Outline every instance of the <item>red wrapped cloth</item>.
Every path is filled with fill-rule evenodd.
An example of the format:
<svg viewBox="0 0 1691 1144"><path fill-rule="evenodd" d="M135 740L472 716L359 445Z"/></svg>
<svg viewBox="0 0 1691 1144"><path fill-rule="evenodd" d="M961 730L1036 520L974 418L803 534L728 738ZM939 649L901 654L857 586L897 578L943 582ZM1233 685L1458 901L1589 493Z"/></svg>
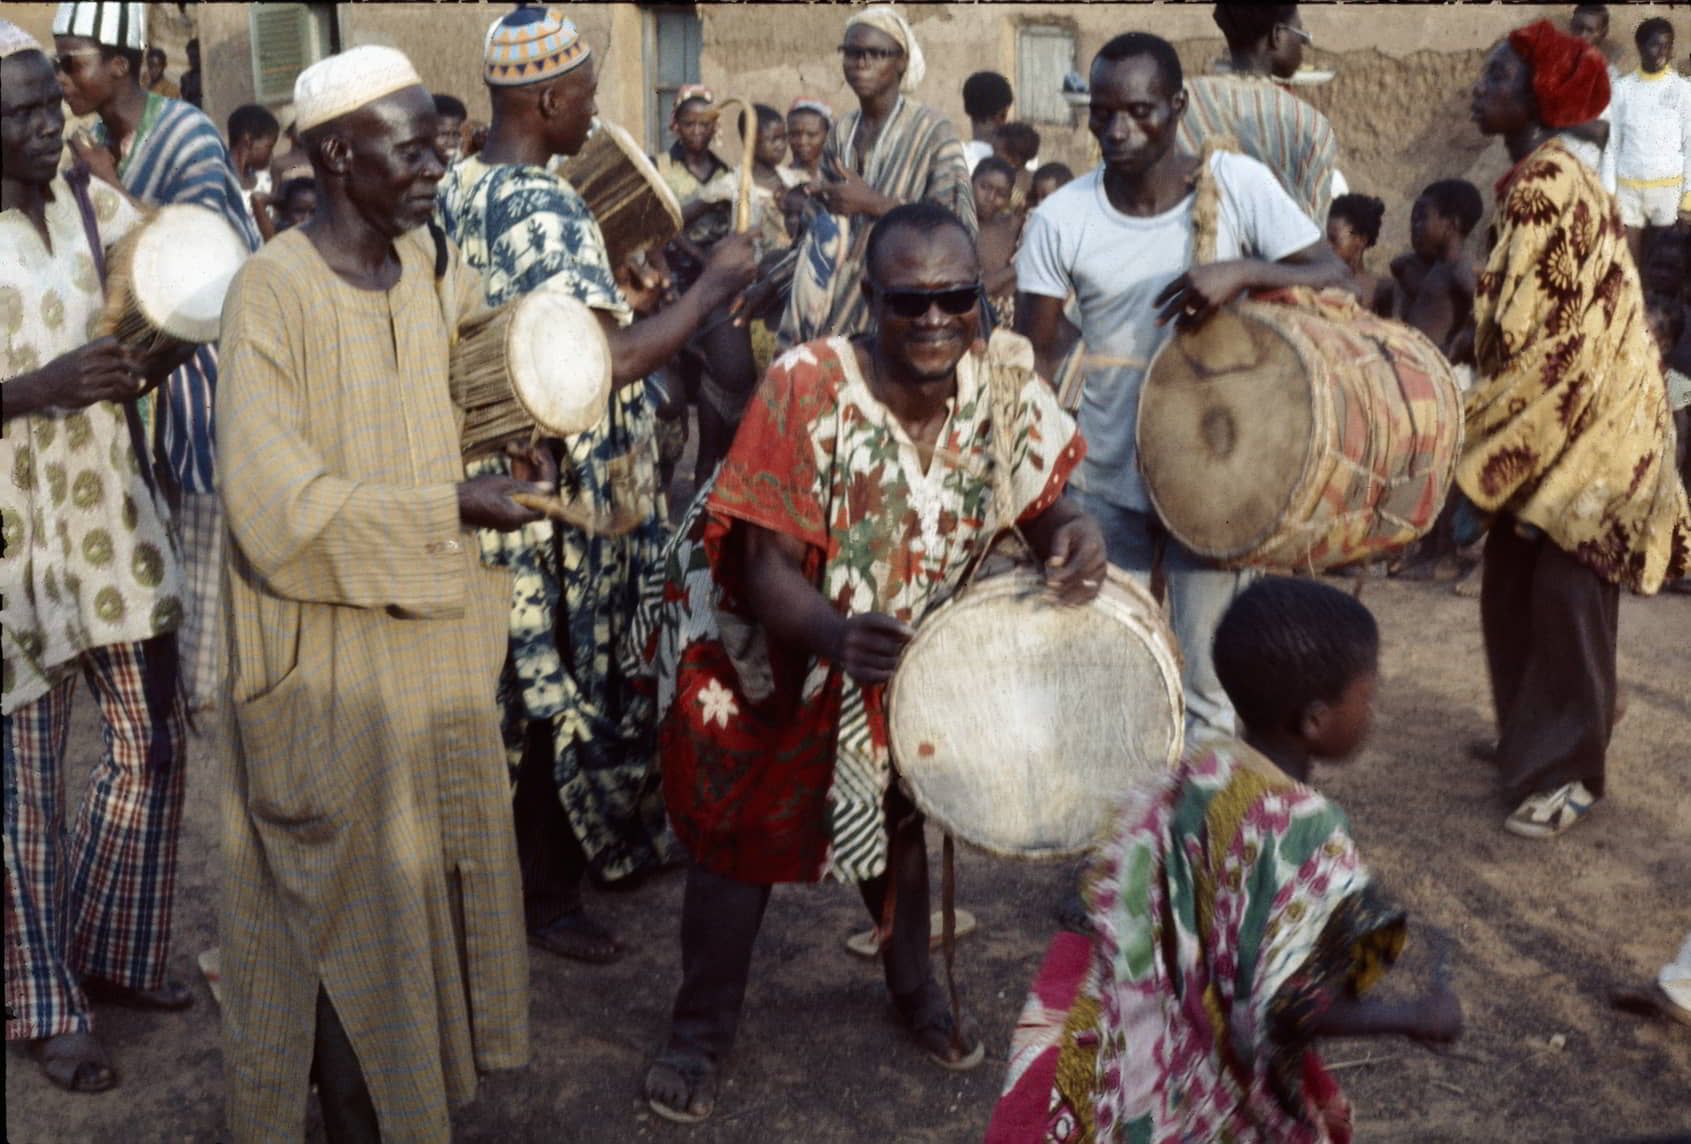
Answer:
<svg viewBox="0 0 1691 1144"><path fill-rule="evenodd" d="M1585 123L1598 117L1610 101L1610 87L1606 59L1599 50L1579 38L1560 30L1550 20L1540 20L1510 33L1507 42L1527 62L1532 74L1532 87L1538 104L1540 121L1548 127L1564 127Z"/></svg>

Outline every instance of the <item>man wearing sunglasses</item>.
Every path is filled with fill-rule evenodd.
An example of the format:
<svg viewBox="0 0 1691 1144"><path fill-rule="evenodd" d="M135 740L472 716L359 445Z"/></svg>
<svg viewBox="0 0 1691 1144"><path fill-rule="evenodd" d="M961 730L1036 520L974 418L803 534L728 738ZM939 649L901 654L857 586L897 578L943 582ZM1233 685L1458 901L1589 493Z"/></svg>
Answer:
<svg viewBox="0 0 1691 1144"><path fill-rule="evenodd" d="M930 965L928 864L921 816L892 780L883 691L916 624L957 589L967 568L1000 528L1016 522L1045 566L1048 590L1066 604L1095 597L1106 569L1103 533L1063 492L1085 446L1046 383L1034 374L1028 342L1006 331L983 343L979 266L970 229L944 206L923 202L896 206L868 235L863 290L870 330L857 338L829 337L801 344L773 364L721 469L680 526L656 638L666 806L691 858L682 916L683 974L668 1042L644 1080L647 1102L664 1117L690 1123L711 1114L721 1063L733 1044L755 940L773 883L834 879L857 883L872 918L892 928L880 952L892 1001L917 1047L945 1069L970 1069L982 1059L981 1040L956 1020ZM994 447L993 411L1014 411L1002 459ZM996 508L993 474L1008 471L1008 509Z"/></svg>
<svg viewBox="0 0 1691 1144"><path fill-rule="evenodd" d="M1080 334L1092 355L1078 414L1089 452L1076 474L1084 506L1103 524L1112 563L1147 582L1156 563L1165 571L1184 668L1188 736L1235 734L1233 709L1214 672L1210 647L1215 625L1244 581L1241 573L1215 569L1165 534L1139 474L1135 430L1139 394L1148 365L1176 326L1200 326L1223 304L1249 289L1340 284L1348 271L1322 240L1322 233L1259 161L1221 150L1205 161L1176 148L1176 127L1187 104L1179 60L1170 44L1149 34L1129 33L1107 43L1092 63L1090 127L1101 147L1103 164L1047 197L1028 220L1017 261L1017 325L1032 341L1044 376L1051 376L1061 349L1064 300L1073 292L1080 307ZM1194 232L1200 226L1213 233L1214 260L1194 266ZM1198 211L1199 197L1214 198L1210 211Z"/></svg>

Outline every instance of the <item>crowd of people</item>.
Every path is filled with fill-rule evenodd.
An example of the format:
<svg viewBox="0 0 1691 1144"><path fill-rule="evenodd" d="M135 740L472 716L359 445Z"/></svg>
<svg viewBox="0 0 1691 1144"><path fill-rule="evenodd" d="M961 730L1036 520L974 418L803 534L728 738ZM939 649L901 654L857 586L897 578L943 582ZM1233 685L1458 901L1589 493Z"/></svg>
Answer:
<svg viewBox="0 0 1691 1144"><path fill-rule="evenodd" d="M218 127L166 81L139 3L63 3L50 48L0 20L4 159L0 302L6 316L4 554L6 1028L60 1089L98 1093L119 1081L93 1026L95 1004L179 1011L194 995L166 973L188 733L195 716L225 718L220 937L227 1125L234 1140L301 1136L313 1085L330 1140L441 1139L482 1072L528 1059L528 949L599 965L624 953L585 893L684 865L680 975L669 1032L640 1082L654 1112L690 1124L714 1113L772 886L834 879L859 886L891 999L915 1048L946 1070L977 1067L989 1047L933 969L928 840L889 743L886 691L907 643L1008 529L1020 531L1054 606L1087 607L1113 568L1156 594L1178 647L1187 749L1178 766L1130 794L1040 968L990 1139L1350 1139L1348 1104L1316 1050L1321 1037L1395 1033L1438 1043L1461 1035L1462 1006L1445 986L1393 1005L1363 995L1401 950L1407 922L1360 860L1341 811L1312 787L1312 761L1348 758L1366 737L1378 677L1379 631L1361 602L1321 579L1218 566L1174 537L1147 491L1134 425L1157 350L1251 292L1333 290L1426 336L1465 387L1465 438L1445 513L1395 570L1445 578L1474 565L1498 735L1474 749L1495 761L1509 833L1543 840L1580 824L1605 795L1607 744L1625 706L1616 679L1619 595L1686 586L1690 572L1691 85L1673 69L1673 25L1641 20L1635 69L1612 62L1603 5L1518 29L1491 50L1472 90L1472 120L1512 161L1490 198L1463 178L1438 178L1413 200L1410 248L1370 272L1386 208L1339 173L1342 139L1287 86L1311 41L1295 4L1214 6L1230 54L1223 74L1189 77L1170 42L1138 30L1108 40L1086 76L1093 169L1046 162L1004 76L980 71L962 86L969 138L920 97L927 67L911 22L886 4L851 10L837 51L855 106L839 111L810 93L729 116L709 89L682 86L655 169L682 212L674 238L618 260L567 167L594 132L601 56L560 9L523 5L493 21L483 48L487 124L389 47L357 46L302 70L286 115L244 105ZM595 426L466 458L448 364L461 329L539 290L561 290L592 312L608 351L612 389ZM114 247L161 205L206 207L253 252L230 287L217 343L136 349L95 330ZM78 676L99 707L104 757L67 805L67 730ZM1691 1024L1691 934L1676 960L1616 1004ZM667 493L696 416L694 496L672 524ZM751 140L744 173L717 154L726 131ZM557 493L586 515L565 523L533 505ZM94 127L67 137L65 107Z"/></svg>

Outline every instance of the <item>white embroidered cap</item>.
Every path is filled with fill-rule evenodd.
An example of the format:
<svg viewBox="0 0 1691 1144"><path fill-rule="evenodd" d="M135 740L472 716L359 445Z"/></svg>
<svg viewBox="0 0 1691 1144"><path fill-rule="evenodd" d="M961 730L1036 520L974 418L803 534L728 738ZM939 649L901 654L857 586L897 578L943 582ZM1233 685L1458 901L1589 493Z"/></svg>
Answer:
<svg viewBox="0 0 1691 1144"><path fill-rule="evenodd" d="M7 58L15 54L28 51L44 51L41 44L32 36L10 20L0 19L0 59Z"/></svg>
<svg viewBox="0 0 1691 1144"><path fill-rule="evenodd" d="M302 132L356 110L398 90L423 83L409 59L395 48L365 44L322 60L301 72L296 81L294 91L295 129Z"/></svg>

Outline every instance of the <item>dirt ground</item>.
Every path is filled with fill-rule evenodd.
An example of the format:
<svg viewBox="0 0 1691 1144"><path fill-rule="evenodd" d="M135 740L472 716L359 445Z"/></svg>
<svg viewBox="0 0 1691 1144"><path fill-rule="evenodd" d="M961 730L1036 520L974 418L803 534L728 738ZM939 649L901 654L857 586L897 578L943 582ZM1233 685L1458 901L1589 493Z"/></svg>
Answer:
<svg viewBox="0 0 1691 1144"><path fill-rule="evenodd" d="M1611 794L1586 825L1550 844L1506 836L1487 767L1464 758L1463 744L1489 730L1489 710L1475 604L1443 585L1372 582L1363 595L1382 623L1385 649L1377 728L1370 746L1352 765L1320 769L1315 781L1348 808L1365 857L1422 931L1383 988L1401 996L1428 978L1428 930L1454 939L1453 982L1467 1007L1468 1033L1453 1054L1439 1055L1400 1040L1334 1042L1327 1050L1357 1106L1359 1141L1594 1141L1691 1131L1691 1031L1613 1013L1602 1000L1606 986L1652 975L1691 925L1691 599L1622 599L1620 673L1631 702L1611 752ZM1066 878L1066 866L1022 864L960 850L960 901L981 916L982 930L959 946L959 981L990 1047L986 1063L971 1074L949 1074L926 1062L898 1033L874 967L845 953L841 939L866 920L855 891L841 886L779 888L761 935L745 1020L715 1118L690 1130L655 1119L636 1097L643 1063L662 1035L679 961L676 929L682 878L670 873L631 893L592 895L591 904L632 946L620 964L593 969L535 953L532 963L532 1062L524 1069L487 1078L478 1100L454 1118L461 1140L901 1142L978 1141L1002 1080L1008 1036L1053 925L1049 912ZM7 1050L6 1133L10 1141L217 1141L222 1093L218 1013L193 960L216 940L217 845L212 831L223 731L215 722L193 748L172 965L201 994L192 1010L176 1016L101 1011L98 1020L123 1082L111 1093L77 1097L52 1089L14 1045ZM82 694L74 737L86 753L96 747L91 705Z"/></svg>

